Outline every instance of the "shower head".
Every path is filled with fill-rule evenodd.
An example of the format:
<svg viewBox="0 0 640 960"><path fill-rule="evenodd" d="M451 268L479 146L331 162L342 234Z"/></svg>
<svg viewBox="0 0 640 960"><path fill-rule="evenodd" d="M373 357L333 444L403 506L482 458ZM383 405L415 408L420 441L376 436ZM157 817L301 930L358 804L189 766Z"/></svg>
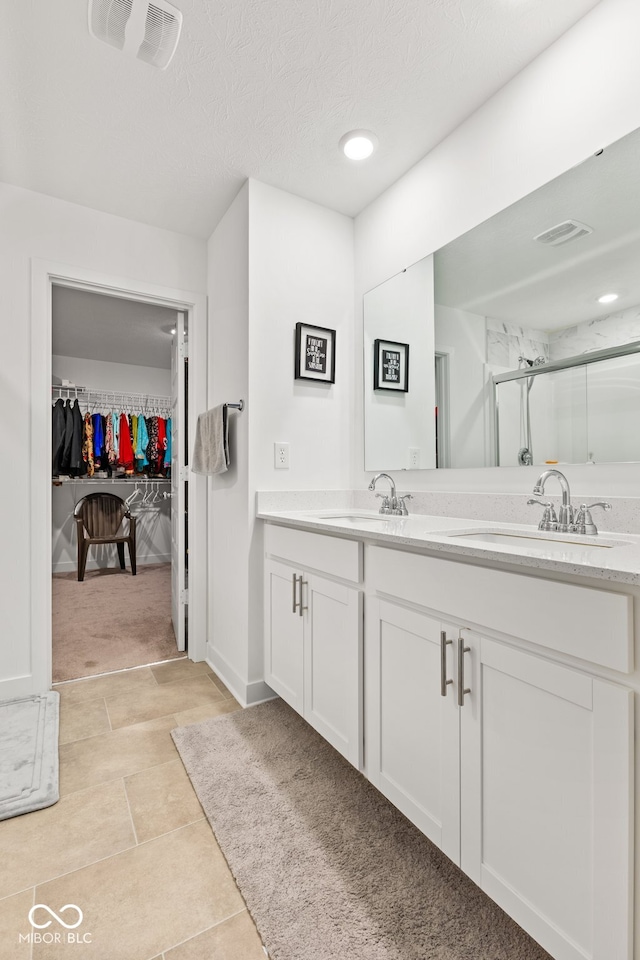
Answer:
<svg viewBox="0 0 640 960"><path fill-rule="evenodd" d="M520 356L518 359L519 364L523 363L530 367L543 365L547 363L547 360L544 356L540 355L533 360L523 356Z"/></svg>

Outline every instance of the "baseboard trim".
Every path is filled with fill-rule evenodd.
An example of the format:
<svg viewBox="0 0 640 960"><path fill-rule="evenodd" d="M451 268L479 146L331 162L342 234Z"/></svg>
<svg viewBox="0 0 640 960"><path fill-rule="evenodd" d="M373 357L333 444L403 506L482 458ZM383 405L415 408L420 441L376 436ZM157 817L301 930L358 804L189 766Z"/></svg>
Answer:
<svg viewBox="0 0 640 960"><path fill-rule="evenodd" d="M277 696L269 686L262 680L249 682L245 681L220 653L207 643L206 655L205 660L225 684L234 696L243 707L250 706L273 699Z"/></svg>
<svg viewBox="0 0 640 960"><path fill-rule="evenodd" d="M164 554L156 555L150 554L142 556L138 554L136 559L138 566L165 563L171 563L171 558L170 554ZM117 556L114 555L110 560L97 560L88 558L86 566L86 570L103 569L107 569L117 564ZM62 573L75 572L77 569L77 560L64 561L57 561L52 564L52 573ZM128 553L125 553L125 558L126 568L129 569L130 565Z"/></svg>
<svg viewBox="0 0 640 960"><path fill-rule="evenodd" d="M48 692L48 687L44 689L37 689L36 681L33 675L28 675L0 681L0 702L35 695L39 695Z"/></svg>

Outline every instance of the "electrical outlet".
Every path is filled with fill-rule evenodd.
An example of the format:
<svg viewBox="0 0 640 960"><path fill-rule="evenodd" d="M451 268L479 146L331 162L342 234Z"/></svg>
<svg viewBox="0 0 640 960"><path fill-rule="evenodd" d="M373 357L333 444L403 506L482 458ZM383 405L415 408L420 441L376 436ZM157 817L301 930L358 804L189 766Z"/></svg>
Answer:
<svg viewBox="0 0 640 960"><path fill-rule="evenodd" d="M274 442L274 465L276 469L289 469L289 442Z"/></svg>
<svg viewBox="0 0 640 960"><path fill-rule="evenodd" d="M419 469L420 465L420 448L414 447L409 447L409 469Z"/></svg>

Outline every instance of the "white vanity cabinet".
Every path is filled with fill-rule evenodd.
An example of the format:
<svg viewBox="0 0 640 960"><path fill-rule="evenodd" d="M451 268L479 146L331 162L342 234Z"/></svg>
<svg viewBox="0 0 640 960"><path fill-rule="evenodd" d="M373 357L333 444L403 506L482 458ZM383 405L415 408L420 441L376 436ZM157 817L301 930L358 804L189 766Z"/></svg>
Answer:
<svg viewBox="0 0 640 960"><path fill-rule="evenodd" d="M632 692L627 688L518 646L519 621L513 618L511 639L506 630L514 591L544 589L545 581L489 570L429 557L371 546L367 551L366 716L366 770L373 783L557 960L630 960L632 915ZM585 648L589 650L589 632L600 631L609 656L618 663L628 654L631 608L629 597L602 591L606 619L598 620L597 607L587 604L588 622L573 605L576 643L585 631ZM492 606L502 629L497 638L477 626ZM586 588L551 581L550 597L558 586L568 588L564 601L572 605ZM553 623L541 638L545 647L556 646ZM572 642L558 635L558 643Z"/></svg>
<svg viewBox="0 0 640 960"><path fill-rule="evenodd" d="M355 541L316 535L284 527L266 525L265 537L265 681L277 693L356 767L360 767L362 758L362 589L362 544Z"/></svg>

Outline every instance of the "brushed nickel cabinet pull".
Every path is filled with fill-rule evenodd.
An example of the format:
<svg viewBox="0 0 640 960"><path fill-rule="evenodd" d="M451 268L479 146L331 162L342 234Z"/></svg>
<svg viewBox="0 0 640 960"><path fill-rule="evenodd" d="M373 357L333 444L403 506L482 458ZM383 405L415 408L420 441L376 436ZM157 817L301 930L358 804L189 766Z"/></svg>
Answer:
<svg viewBox="0 0 640 960"><path fill-rule="evenodd" d="M470 647L464 645L464 639L460 636L458 639L458 697L457 701L459 706L464 706L464 695L471 692L471 688L464 688L464 654L470 651Z"/></svg>
<svg viewBox="0 0 640 960"><path fill-rule="evenodd" d="M295 614L298 606L296 595L297 591L296 590L298 576L294 573L292 576L292 613Z"/></svg>
<svg viewBox="0 0 640 960"><path fill-rule="evenodd" d="M441 669L440 674L440 690L442 698L447 696L447 685L453 684L453 679L447 679L446 672L446 646L453 643L453 641L446 638L446 631L442 630L440 634L440 665Z"/></svg>
<svg viewBox="0 0 640 960"><path fill-rule="evenodd" d="M300 595L299 612L299 616L301 617L303 616L303 612L309 608L307 606L303 606L303 586L308 586L308 582L303 580L303 576L300 574Z"/></svg>

